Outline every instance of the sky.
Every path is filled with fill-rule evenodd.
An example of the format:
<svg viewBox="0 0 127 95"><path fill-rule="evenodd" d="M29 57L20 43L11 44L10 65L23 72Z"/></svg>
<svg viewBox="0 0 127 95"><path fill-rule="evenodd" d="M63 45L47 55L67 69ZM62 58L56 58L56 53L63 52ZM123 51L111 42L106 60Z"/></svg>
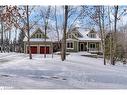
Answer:
<svg viewBox="0 0 127 95"><path fill-rule="evenodd" d="M68 26L70 26L73 22L73 27L76 26L78 26L84 28L89 28L91 29L96 28L94 29L98 31L98 25L96 25L94 21L92 19L91 20L89 16L85 15L82 17L84 17L83 19L79 19L75 20L75 19L79 14L82 9L82 7L80 6L72 6L70 7L74 9L70 12L69 11L69 16L73 11L73 13L68 19ZM45 24L44 23L42 16L42 12L45 13L46 13L49 6L43 6L37 5L39 6L29 6L29 10L31 10L32 7L34 9L31 11L30 18L30 23L32 23L33 25L34 21L38 21L37 25L33 26L35 27L37 26L41 27ZM63 29L64 15L64 10L63 6L56 6L57 21L59 27L61 27L58 29L62 30ZM127 6L119 6L119 9L118 18L120 14L121 16L120 16L120 20L118 20L118 28L125 25L126 23L127 25L127 14L124 15L123 13L122 16L121 14L125 8L126 9L127 9ZM55 13L54 15L55 11L55 5L53 6L52 4L51 8L50 15L51 16L48 21L49 22L49 26L52 27L52 31L56 30L55 29L55 15L54 17ZM114 18L114 10L109 10L113 12L111 14L110 12L110 17L112 22L112 26L113 26ZM15 31L13 28L12 38L14 38ZM91 13L94 11L92 10L87 10ZM107 20L106 18L105 23L108 23L108 19ZM105 11L107 15L107 8ZM94 7L92 6L86 6L89 7ZM112 7L114 6L109 6L111 7ZM84 14L86 12L85 10ZM108 6L104 6L107 7L108 7ZM127 11L125 12L126 13ZM18 31L19 33L19 30ZM17 34L18 36L18 33Z"/></svg>

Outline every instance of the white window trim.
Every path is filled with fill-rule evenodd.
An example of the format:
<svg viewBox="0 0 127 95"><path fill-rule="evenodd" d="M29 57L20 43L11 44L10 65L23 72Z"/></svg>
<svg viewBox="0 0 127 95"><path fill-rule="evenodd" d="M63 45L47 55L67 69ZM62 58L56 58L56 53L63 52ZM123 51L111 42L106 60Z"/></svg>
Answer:
<svg viewBox="0 0 127 95"><path fill-rule="evenodd" d="M92 44L93 45L94 44L95 46L95 48L91 47L93 48L89 47L89 48L93 49L97 49L96 48L96 43L91 43L90 42L90 46Z"/></svg>
<svg viewBox="0 0 127 95"><path fill-rule="evenodd" d="M97 38L95 33L90 33L89 36L91 38Z"/></svg>
<svg viewBox="0 0 127 95"><path fill-rule="evenodd" d="M69 49L74 49L74 42L72 41L68 41L66 44L66 48ZM73 47L72 48L68 48L67 45L68 43L72 43L73 45L72 44Z"/></svg>

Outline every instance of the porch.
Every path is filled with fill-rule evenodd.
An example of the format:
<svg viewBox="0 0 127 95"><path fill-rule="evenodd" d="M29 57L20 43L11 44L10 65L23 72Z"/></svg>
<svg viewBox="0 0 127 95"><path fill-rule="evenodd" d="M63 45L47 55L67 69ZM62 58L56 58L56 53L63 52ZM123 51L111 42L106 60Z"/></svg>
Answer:
<svg viewBox="0 0 127 95"><path fill-rule="evenodd" d="M83 51L92 52L101 52L101 42L79 42L79 51Z"/></svg>

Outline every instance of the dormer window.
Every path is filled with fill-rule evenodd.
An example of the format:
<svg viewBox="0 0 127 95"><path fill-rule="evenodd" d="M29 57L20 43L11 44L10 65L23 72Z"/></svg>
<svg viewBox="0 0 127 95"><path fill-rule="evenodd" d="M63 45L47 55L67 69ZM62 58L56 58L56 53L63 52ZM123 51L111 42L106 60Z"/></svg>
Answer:
<svg viewBox="0 0 127 95"><path fill-rule="evenodd" d="M36 34L36 38L42 38L41 34Z"/></svg>
<svg viewBox="0 0 127 95"><path fill-rule="evenodd" d="M36 35L37 37L38 39L38 34Z"/></svg>
<svg viewBox="0 0 127 95"><path fill-rule="evenodd" d="M39 38L41 38L41 33L40 36Z"/></svg>
<svg viewBox="0 0 127 95"><path fill-rule="evenodd" d="M88 37L92 38L96 38L96 34L92 33L88 35L90 36Z"/></svg>

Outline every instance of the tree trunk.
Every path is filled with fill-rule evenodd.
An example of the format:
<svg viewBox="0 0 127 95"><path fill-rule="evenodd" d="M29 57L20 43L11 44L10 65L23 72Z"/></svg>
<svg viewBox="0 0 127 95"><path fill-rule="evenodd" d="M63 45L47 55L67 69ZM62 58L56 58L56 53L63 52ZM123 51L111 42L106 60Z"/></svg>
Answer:
<svg viewBox="0 0 127 95"><path fill-rule="evenodd" d="M112 38L111 25L110 12L110 7L108 7L108 14L109 18L108 16L109 20L109 24L110 34L110 45L109 43L110 47L109 45L110 50L109 48L110 52L110 64L113 64L113 60L112 51Z"/></svg>
<svg viewBox="0 0 127 95"><path fill-rule="evenodd" d="M63 35L62 44L62 48L61 57L62 61L66 60L66 36L67 26L68 12L68 7L69 6L65 5L65 11L64 24L64 28Z"/></svg>
<svg viewBox="0 0 127 95"><path fill-rule="evenodd" d="M32 59L32 57L30 45L30 37L29 24L29 9L27 8L29 8L27 4L26 8L27 18L27 27L28 39L28 46L29 54L29 58Z"/></svg>
<svg viewBox="0 0 127 95"><path fill-rule="evenodd" d="M3 51L3 23L1 19L1 54Z"/></svg>
<svg viewBox="0 0 127 95"><path fill-rule="evenodd" d="M46 58L46 36L47 32L46 34L47 29L47 25L45 25L45 33L44 37L45 35L44 40L44 46L45 44L44 51L44 58Z"/></svg>
<svg viewBox="0 0 127 95"><path fill-rule="evenodd" d="M56 9L56 5L55 8L55 22L56 30L58 38L58 50L60 47L60 41L58 28L57 16Z"/></svg>
<svg viewBox="0 0 127 95"><path fill-rule="evenodd" d="M53 59L53 41L51 44L51 49L52 57Z"/></svg>
<svg viewBox="0 0 127 95"><path fill-rule="evenodd" d="M11 44L10 46L11 42L10 44L11 40L11 29L9 32L9 51L10 53Z"/></svg>
<svg viewBox="0 0 127 95"><path fill-rule="evenodd" d="M49 6L46 14L45 21L45 31L44 35L45 33L44 37L45 35L44 40L44 46L45 44L44 53L44 58L46 58L46 44L47 34L48 22L50 14L50 10L51 6Z"/></svg>
<svg viewBox="0 0 127 95"><path fill-rule="evenodd" d="M15 29L15 39L14 48L14 52L16 52L16 48L17 38L16 40L17 34L17 29Z"/></svg>
<svg viewBox="0 0 127 95"><path fill-rule="evenodd" d="M101 44L102 42L101 46L102 44L103 57L103 62L105 66L106 64L105 51L105 34L104 30L105 32L104 27L104 5L103 8L100 6L98 8L99 21L99 25L101 37ZM102 20L101 18L102 16ZM101 13L102 13L102 14L101 15Z"/></svg>
<svg viewBox="0 0 127 95"><path fill-rule="evenodd" d="M105 22L104 17L105 13L104 9L105 11L104 6L102 6L102 12L103 10L102 19L102 25L103 27L102 28L103 32L102 30L103 38L103 43L104 55L103 53L104 59L104 65L106 65L106 57L104 56L106 56L105 52L106 54L105 49Z"/></svg>
<svg viewBox="0 0 127 95"><path fill-rule="evenodd" d="M115 18L114 23L114 31L113 35L114 33L113 38L113 56L112 65L115 65L116 57L116 52L117 40L116 31L117 33L116 27L117 29L117 18L118 10L118 6L119 5L115 6L115 13L114 20Z"/></svg>

